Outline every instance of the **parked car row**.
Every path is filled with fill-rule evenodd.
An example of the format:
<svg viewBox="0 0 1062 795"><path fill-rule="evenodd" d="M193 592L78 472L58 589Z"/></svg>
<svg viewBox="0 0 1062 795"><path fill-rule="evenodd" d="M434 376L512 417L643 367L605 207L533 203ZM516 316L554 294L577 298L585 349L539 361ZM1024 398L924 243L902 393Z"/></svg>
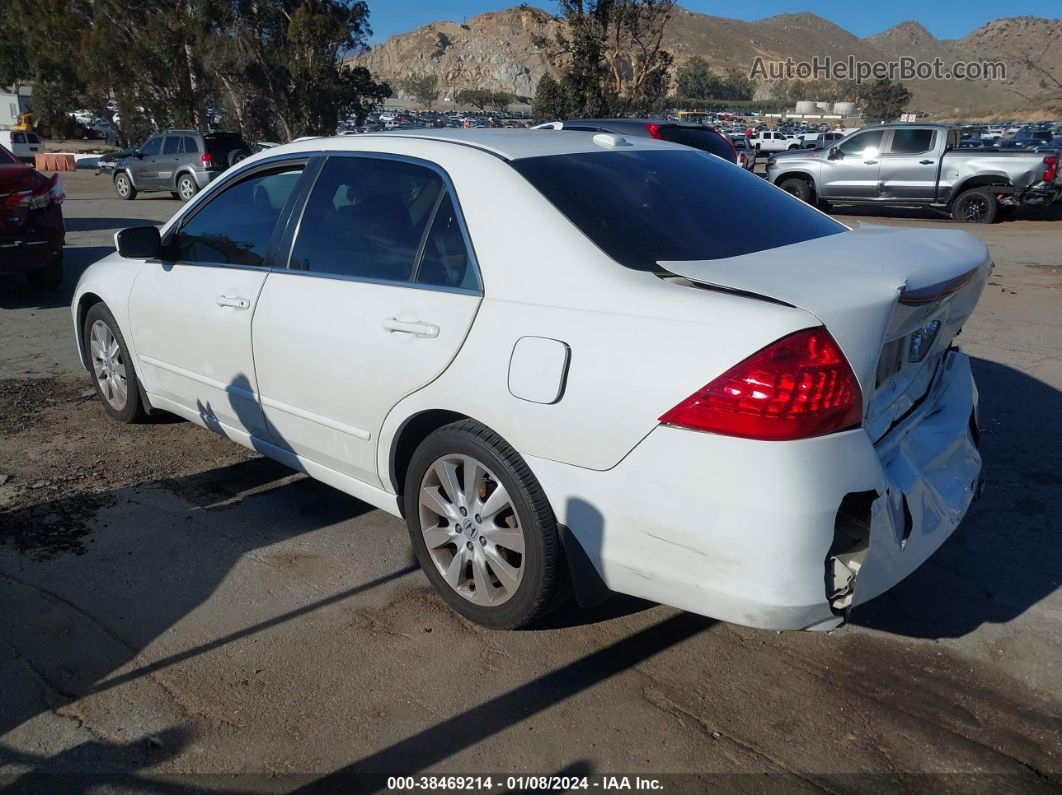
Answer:
<svg viewBox="0 0 1062 795"><path fill-rule="evenodd" d="M919 567L955 529L980 489L977 402L968 358L952 342L974 309L993 266L983 245L960 230L848 228L730 163L666 139L691 140L687 127L588 120L589 131L438 130L311 139L270 148L226 170L164 225L122 230L116 252L86 269L71 305L77 352L94 380L104 412L124 423L161 411L179 415L404 519L416 557L430 583L462 616L491 627L520 627L543 617L570 591L587 606L617 591L744 625L775 629L828 629ZM702 127L697 142L716 136Z"/></svg>

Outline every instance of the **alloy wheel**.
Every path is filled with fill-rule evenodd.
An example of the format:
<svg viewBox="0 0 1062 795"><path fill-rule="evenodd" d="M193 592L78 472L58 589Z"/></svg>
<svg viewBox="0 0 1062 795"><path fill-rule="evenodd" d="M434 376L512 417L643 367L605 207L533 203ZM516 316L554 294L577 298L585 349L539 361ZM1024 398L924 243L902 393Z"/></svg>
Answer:
<svg viewBox="0 0 1062 795"><path fill-rule="evenodd" d="M117 339L108 325L98 319L91 327L90 338L90 348L94 373L103 397L114 410L120 411L125 407L128 396L128 381L126 365Z"/></svg>
<svg viewBox="0 0 1062 795"><path fill-rule="evenodd" d="M116 181L117 191L120 196L126 196L129 192L129 183L127 178L123 176L119 176Z"/></svg>
<svg viewBox="0 0 1062 795"><path fill-rule="evenodd" d="M523 578L525 537L510 496L498 478L481 462L468 455L453 454L439 458L428 468L421 482L419 500L420 526L428 553L445 582L457 593L474 604L493 607L508 601L516 592Z"/></svg>
<svg viewBox="0 0 1062 795"><path fill-rule="evenodd" d="M962 218L967 221L974 222L978 222L985 218L988 212L988 203L986 199L977 195L968 197L964 202L961 212Z"/></svg>
<svg viewBox="0 0 1062 795"><path fill-rule="evenodd" d="M191 179L186 177L180 180L178 187L178 191L181 198L186 201L192 198L195 193L195 187Z"/></svg>

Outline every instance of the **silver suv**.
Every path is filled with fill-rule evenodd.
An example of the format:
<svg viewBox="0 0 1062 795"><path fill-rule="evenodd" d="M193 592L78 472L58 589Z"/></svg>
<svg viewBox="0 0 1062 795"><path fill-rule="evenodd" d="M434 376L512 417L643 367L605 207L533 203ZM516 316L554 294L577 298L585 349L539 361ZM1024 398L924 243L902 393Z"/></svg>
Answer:
<svg viewBox="0 0 1062 795"><path fill-rule="evenodd" d="M139 192L154 192L169 191L174 197L187 201L224 170L250 155L249 146L238 133L222 132L201 133L193 130L167 130L166 132L151 136L129 156L119 161L114 168L114 188L121 199L133 200Z"/></svg>

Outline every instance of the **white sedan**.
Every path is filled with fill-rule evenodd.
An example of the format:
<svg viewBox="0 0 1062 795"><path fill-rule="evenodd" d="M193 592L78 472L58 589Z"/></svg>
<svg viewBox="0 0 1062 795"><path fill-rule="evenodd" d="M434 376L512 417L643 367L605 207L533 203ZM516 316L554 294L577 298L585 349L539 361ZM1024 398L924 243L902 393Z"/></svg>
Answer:
<svg viewBox="0 0 1062 795"><path fill-rule="evenodd" d="M86 269L71 305L78 349L109 415L129 423L159 412L175 413L404 519L425 575L456 611L489 627L518 627L540 618L571 589L584 606L619 591L736 623L772 629L833 628L856 606L896 584L927 559L960 523L980 485L976 396L968 359L952 342L973 310L992 266L984 247L964 232L843 225L738 167L677 144L612 134L442 130L304 140L259 153L226 172L161 227L132 227L116 235L118 251ZM749 229L751 213L767 221Z"/></svg>

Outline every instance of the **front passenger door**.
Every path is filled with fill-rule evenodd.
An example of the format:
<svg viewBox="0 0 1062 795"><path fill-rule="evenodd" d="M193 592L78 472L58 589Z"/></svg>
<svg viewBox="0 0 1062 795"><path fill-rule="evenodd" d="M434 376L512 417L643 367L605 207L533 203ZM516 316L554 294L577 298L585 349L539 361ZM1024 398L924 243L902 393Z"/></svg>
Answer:
<svg viewBox="0 0 1062 795"><path fill-rule="evenodd" d="M221 433L245 442L241 435L270 440L261 409L251 343L251 323L260 294L273 264L274 235L287 211L303 169L303 161L257 168L216 193L204 204L193 209L164 240L164 259L145 261L136 277L129 300L130 321L145 387L153 404L193 418Z"/></svg>
<svg viewBox="0 0 1062 795"><path fill-rule="evenodd" d="M155 190L159 188L158 167L158 158L161 152L162 136L151 136L138 151L138 155L130 160L133 182L137 189L144 190Z"/></svg>

